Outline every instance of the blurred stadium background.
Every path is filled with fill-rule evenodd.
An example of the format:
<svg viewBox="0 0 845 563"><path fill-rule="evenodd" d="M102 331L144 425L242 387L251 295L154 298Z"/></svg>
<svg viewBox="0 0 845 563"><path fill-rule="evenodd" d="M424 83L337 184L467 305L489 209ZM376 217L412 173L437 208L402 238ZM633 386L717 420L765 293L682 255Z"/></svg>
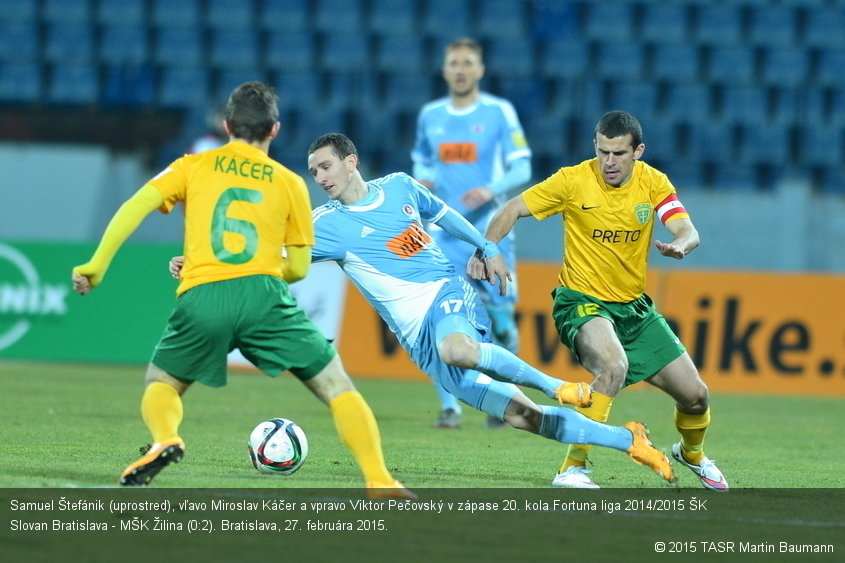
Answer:
<svg viewBox="0 0 845 563"><path fill-rule="evenodd" d="M0 237L35 261L43 285L48 277L55 286L40 289L41 308L76 310L75 300L59 291L74 260L82 260L119 204L205 131L208 109L218 107L236 84L257 78L278 87L284 131L271 149L274 157L303 174L307 144L318 135L333 129L350 134L360 149L365 177L409 168L416 114L423 103L446 92L439 72L444 44L459 36L474 36L486 47L485 90L509 98L517 108L534 154L535 180L593 155L591 140L596 119L608 109L628 109L642 120L647 148L645 160L669 173L702 234L703 245L687 261L653 260L660 270L761 271L776 274L767 283L779 286L777 275L813 272L829 277L823 285L796 285L802 298L814 293L825 305L764 291L763 315L789 301L797 310L826 317L811 334L824 333L832 345L817 353L820 374L840 373L843 336L840 297L820 294L841 286L845 263L845 7L843 0L621 0L613 2L543 0L1 0L0 5L0 167L3 171ZM136 234L120 265L138 259L147 266L112 274L114 283L143 279L157 288L148 253L165 256L182 240L180 220L152 215ZM1 345L25 315L37 325L38 299L22 289L20 267L6 250L7 268L0 264L0 356L29 357ZM556 266L561 250L559 221L520 223L517 248L521 259ZM739 319L730 285L718 312ZM775 320L774 339L790 333L790 312ZM743 348L742 333L712 337ZM541 308L552 280L536 281ZM140 304L157 298L139 295L130 314L142 316ZM786 345L801 349L803 332L798 329ZM115 303L138 287L115 289ZM751 295L759 279L738 282ZM103 305L86 313L92 318L114 307ZM53 243L78 246L57 251ZM774 352L758 343L762 357ZM536 290L523 282L523 295ZM312 193L315 205L325 196Z"/></svg>

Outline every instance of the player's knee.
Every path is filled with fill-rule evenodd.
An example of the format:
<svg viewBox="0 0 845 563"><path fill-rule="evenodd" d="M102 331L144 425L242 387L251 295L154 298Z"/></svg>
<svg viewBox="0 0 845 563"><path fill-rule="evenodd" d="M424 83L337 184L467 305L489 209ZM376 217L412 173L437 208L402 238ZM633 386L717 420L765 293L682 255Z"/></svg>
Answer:
<svg viewBox="0 0 845 563"><path fill-rule="evenodd" d="M461 333L454 333L448 335L439 342L438 347L438 353L441 360L448 365L466 369L473 369L477 364L479 356L478 343Z"/></svg>
<svg viewBox="0 0 845 563"><path fill-rule="evenodd" d="M594 390L607 394L616 395L614 394L623 388L629 365L626 357L624 356L614 358L604 359L598 362L585 363L584 367L594 375L595 381L593 385Z"/></svg>
<svg viewBox="0 0 845 563"><path fill-rule="evenodd" d="M677 401L679 410L688 414L700 414L705 412L709 407L709 392L707 387L703 381L699 380L699 384L686 393L681 400Z"/></svg>

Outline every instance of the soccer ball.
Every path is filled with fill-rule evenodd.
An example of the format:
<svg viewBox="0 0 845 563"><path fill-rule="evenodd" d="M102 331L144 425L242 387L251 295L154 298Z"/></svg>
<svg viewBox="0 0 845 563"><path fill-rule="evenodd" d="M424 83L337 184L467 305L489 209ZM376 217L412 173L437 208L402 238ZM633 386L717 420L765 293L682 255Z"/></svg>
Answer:
<svg viewBox="0 0 845 563"><path fill-rule="evenodd" d="M262 473L282 475L290 475L299 469L306 459L308 452L308 442L304 431L293 421L282 418L274 418L259 423L249 436L248 447L250 458L255 468Z"/></svg>

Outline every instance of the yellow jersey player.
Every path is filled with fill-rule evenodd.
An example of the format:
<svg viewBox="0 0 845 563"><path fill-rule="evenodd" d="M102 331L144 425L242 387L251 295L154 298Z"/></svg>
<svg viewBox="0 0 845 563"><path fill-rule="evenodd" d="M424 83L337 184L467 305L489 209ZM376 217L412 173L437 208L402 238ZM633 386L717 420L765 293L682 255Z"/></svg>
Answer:
<svg viewBox="0 0 845 563"><path fill-rule="evenodd" d="M221 147L178 159L140 189L115 213L90 261L73 269L73 289L83 296L99 284L118 249L152 210L168 213L181 201L185 206L184 264L177 302L148 367L141 406L142 416L154 440L150 449L122 473L120 483L126 486L147 485L162 468L182 460L186 447L178 432L182 417L182 394L196 381L215 388L227 384L227 353L236 348L263 372L273 377L289 370L330 409L341 438L361 467L371 497L415 496L389 474L384 462L377 423L370 409L345 372L339 356L292 298L287 283L303 279L309 267L314 236L309 195L303 179L268 156L269 145L279 131L277 96L270 86L250 81L234 89L225 109L225 126L230 142Z"/></svg>
<svg viewBox="0 0 845 563"><path fill-rule="evenodd" d="M666 175L639 160L645 149L641 126L634 116L620 110L605 114L594 129L595 158L561 170L512 199L493 217L485 236L495 243L508 234L519 218L532 216L539 220L558 214L563 217L565 249L557 287L554 291L553 318L562 341L594 377L591 407L577 409L599 423L607 420L614 397L623 387L644 380L668 393L675 401L674 421L682 439L672 447L672 456L695 473L706 488L727 492L728 484L720 470L703 452L703 440L710 421L709 392L685 349L645 292L647 262L655 221L660 221L674 238L668 243L654 241L661 255L680 260L699 245L699 235ZM556 487L599 488L587 474L586 463L589 446L572 444L560 470L552 482ZM480 260L473 258L470 263L472 277L483 280L489 276Z"/></svg>

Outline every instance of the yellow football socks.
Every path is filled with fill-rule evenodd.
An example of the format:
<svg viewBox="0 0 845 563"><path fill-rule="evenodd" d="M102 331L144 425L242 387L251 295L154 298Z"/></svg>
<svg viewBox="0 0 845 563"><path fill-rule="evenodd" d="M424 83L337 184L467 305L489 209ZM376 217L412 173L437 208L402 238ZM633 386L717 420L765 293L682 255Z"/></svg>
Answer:
<svg viewBox="0 0 845 563"><path fill-rule="evenodd" d="M352 453L361 468L367 482L390 483L394 480L386 467L382 450L378 425L370 408L358 391L349 391L336 397L328 403L339 435L342 441Z"/></svg>
<svg viewBox="0 0 845 563"><path fill-rule="evenodd" d="M183 407L181 398L177 390L171 385L156 381L146 386L141 403L141 411L143 419L151 433L154 442L160 442L178 436L178 429L183 417Z"/></svg>
<svg viewBox="0 0 845 563"><path fill-rule="evenodd" d="M703 414L688 414L678 411L676 407L674 414L674 419L676 428L681 436L681 448L685 459L692 464L696 465L700 464L703 455L703 444L707 428L711 420L709 407Z"/></svg>
<svg viewBox="0 0 845 563"><path fill-rule="evenodd" d="M589 407L576 407L576 411L595 421L602 423L607 421L613 401L613 397L593 391L592 396L592 405ZM590 450L592 446L585 444L570 444L567 452L567 456L564 461L560 469L561 473L565 472L570 466L577 466L584 467Z"/></svg>

